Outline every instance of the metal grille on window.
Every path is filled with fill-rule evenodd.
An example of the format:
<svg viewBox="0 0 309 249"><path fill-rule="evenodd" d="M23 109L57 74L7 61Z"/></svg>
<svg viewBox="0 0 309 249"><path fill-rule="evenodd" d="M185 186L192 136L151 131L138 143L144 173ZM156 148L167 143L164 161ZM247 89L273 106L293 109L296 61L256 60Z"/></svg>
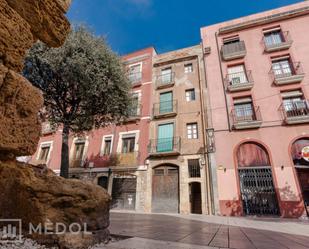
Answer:
<svg viewBox="0 0 309 249"><path fill-rule="evenodd" d="M192 178L197 177L197 178L201 177L200 168L199 159L189 159L188 162L189 177Z"/></svg>

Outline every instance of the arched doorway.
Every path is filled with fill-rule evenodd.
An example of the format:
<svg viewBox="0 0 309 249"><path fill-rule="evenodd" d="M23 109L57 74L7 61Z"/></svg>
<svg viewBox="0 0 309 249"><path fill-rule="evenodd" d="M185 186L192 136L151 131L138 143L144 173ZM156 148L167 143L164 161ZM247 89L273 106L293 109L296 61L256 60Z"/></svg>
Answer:
<svg viewBox="0 0 309 249"><path fill-rule="evenodd" d="M189 185L190 200L191 212L191 213L196 214L202 214L202 206L201 189L201 183L199 182L191 182Z"/></svg>
<svg viewBox="0 0 309 249"><path fill-rule="evenodd" d="M102 187L107 190L108 188L108 177L106 176L102 176L98 178L98 185Z"/></svg>
<svg viewBox="0 0 309 249"><path fill-rule="evenodd" d="M309 138L302 138L295 141L292 146L291 151L293 162L297 173L299 184L301 189L307 215L308 217L309 215Z"/></svg>
<svg viewBox="0 0 309 249"><path fill-rule="evenodd" d="M240 145L237 152L237 161L241 195L243 206L243 211L245 215L279 215L279 210L276 192L274 186L270 161L268 153L262 145L252 142L247 142Z"/></svg>
<svg viewBox="0 0 309 249"><path fill-rule="evenodd" d="M153 169L152 186L152 212L165 213L179 213L179 170L177 166L166 165L162 165Z"/></svg>

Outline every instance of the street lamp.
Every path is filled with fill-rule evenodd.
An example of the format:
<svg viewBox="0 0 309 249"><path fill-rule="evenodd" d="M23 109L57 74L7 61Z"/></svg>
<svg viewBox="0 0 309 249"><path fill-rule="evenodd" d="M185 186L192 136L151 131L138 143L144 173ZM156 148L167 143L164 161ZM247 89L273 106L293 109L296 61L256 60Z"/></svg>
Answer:
<svg viewBox="0 0 309 249"><path fill-rule="evenodd" d="M206 129L207 143L207 153L214 153L215 151L215 143L214 132L214 128L208 128Z"/></svg>

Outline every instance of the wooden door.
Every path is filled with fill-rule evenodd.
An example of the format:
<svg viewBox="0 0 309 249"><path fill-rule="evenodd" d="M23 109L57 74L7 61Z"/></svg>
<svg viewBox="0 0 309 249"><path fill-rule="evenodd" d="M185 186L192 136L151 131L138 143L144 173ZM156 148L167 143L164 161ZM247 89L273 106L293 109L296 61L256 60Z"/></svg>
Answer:
<svg viewBox="0 0 309 249"><path fill-rule="evenodd" d="M179 213L179 172L178 167L164 166L153 169L152 195L152 211L159 213Z"/></svg>

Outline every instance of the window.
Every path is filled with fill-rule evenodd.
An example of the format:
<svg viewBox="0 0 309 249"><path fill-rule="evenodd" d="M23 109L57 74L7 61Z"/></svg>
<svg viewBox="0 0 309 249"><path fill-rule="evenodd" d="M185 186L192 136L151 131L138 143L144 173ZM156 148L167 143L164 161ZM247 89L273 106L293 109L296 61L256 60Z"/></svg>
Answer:
<svg viewBox="0 0 309 249"><path fill-rule="evenodd" d="M188 91L187 89L185 93L186 97L186 101L188 102L196 100L195 99L195 89L188 89Z"/></svg>
<svg viewBox="0 0 309 249"><path fill-rule="evenodd" d="M190 64L186 64L184 67L184 69L185 73L189 73L193 72L193 65L191 62Z"/></svg>
<svg viewBox="0 0 309 249"><path fill-rule="evenodd" d="M130 81L133 83L135 83L141 81L142 75L141 68L142 70L142 64L135 64L137 65L133 65L129 67L129 72L128 76Z"/></svg>
<svg viewBox="0 0 309 249"><path fill-rule="evenodd" d="M75 149L74 156L74 160L82 160L83 158L83 156L85 148L85 142L75 142Z"/></svg>
<svg viewBox="0 0 309 249"><path fill-rule="evenodd" d="M104 140L104 148L103 155L107 155L111 154L112 146L112 137L105 137Z"/></svg>
<svg viewBox="0 0 309 249"><path fill-rule="evenodd" d="M298 116L302 114L302 112L307 113L308 111L308 104L303 98L303 93L300 91L302 90L297 90L293 91L283 92L281 94L283 99L283 103L284 109L286 112L288 116Z"/></svg>
<svg viewBox="0 0 309 249"><path fill-rule="evenodd" d="M135 151L135 134L125 134L127 135L123 135L122 140L122 153L131 153Z"/></svg>
<svg viewBox="0 0 309 249"><path fill-rule="evenodd" d="M224 45L228 45L238 43L240 42L240 40L238 36L237 37L227 38L223 39L223 43Z"/></svg>
<svg viewBox="0 0 309 249"><path fill-rule="evenodd" d="M134 117L137 116L138 116L139 112L139 95L138 93L134 93L132 96L132 103L131 110L129 112L130 116Z"/></svg>
<svg viewBox="0 0 309 249"><path fill-rule="evenodd" d="M39 161L43 162L47 162L50 150L50 145L48 144L44 144L46 145L41 145L40 152L38 159Z"/></svg>
<svg viewBox="0 0 309 249"><path fill-rule="evenodd" d="M187 138L190 139L196 139L198 138L198 134L197 123L189 123L191 124L187 124Z"/></svg>
<svg viewBox="0 0 309 249"><path fill-rule="evenodd" d="M188 161L188 165L189 177L192 178L197 177L201 177L200 168L199 159L189 159Z"/></svg>
<svg viewBox="0 0 309 249"><path fill-rule="evenodd" d="M264 39L266 46L270 46L277 45L283 42L285 42L284 41L281 30L279 29L276 30L267 32L264 33Z"/></svg>
<svg viewBox="0 0 309 249"><path fill-rule="evenodd" d="M239 84L243 84L248 83L247 74L246 76L245 67L244 65L236 65L238 66L228 67L228 76L229 84L232 85Z"/></svg>
<svg viewBox="0 0 309 249"><path fill-rule="evenodd" d="M289 58L287 58L285 59L273 60L272 63L272 68L276 78L281 77L287 77L292 75L293 73L293 71Z"/></svg>
<svg viewBox="0 0 309 249"><path fill-rule="evenodd" d="M169 113L173 112L173 92L163 92L165 93L160 93L160 101L159 112L160 114Z"/></svg>
<svg viewBox="0 0 309 249"><path fill-rule="evenodd" d="M161 79L163 84L167 84L172 82L172 71L171 67L163 69L161 71Z"/></svg>
<svg viewBox="0 0 309 249"><path fill-rule="evenodd" d="M236 99L234 100L235 116L236 120L239 121L250 121L255 120L255 115L251 97L246 97L248 98L244 98Z"/></svg>

